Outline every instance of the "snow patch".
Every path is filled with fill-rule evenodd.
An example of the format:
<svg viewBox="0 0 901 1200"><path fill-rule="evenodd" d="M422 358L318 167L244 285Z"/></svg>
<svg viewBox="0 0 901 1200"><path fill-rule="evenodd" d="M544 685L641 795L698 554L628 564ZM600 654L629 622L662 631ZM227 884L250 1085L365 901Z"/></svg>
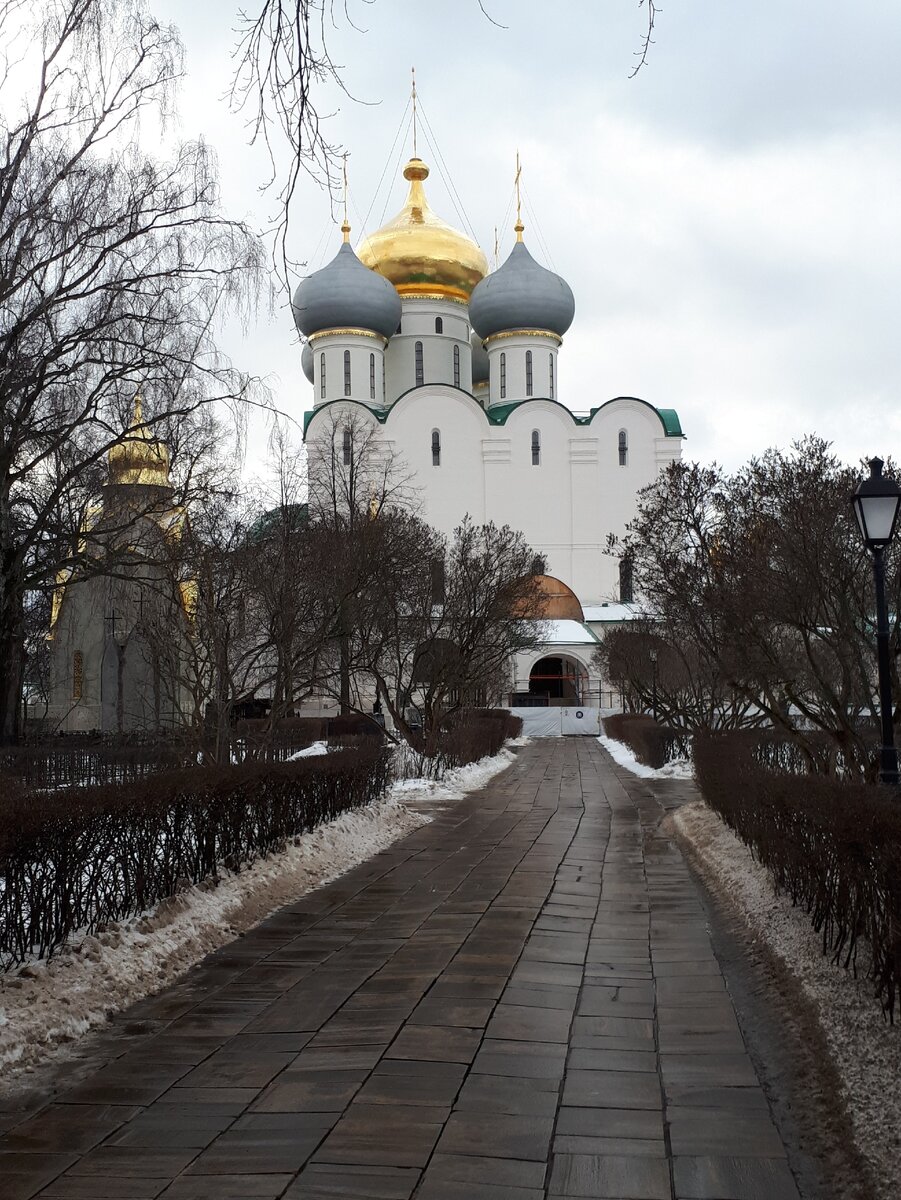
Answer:
<svg viewBox="0 0 901 1200"><path fill-rule="evenodd" d="M322 740L311 743L311 745L288 756L287 761L293 761L305 757L325 755L329 753L330 749L326 741Z"/></svg>
<svg viewBox="0 0 901 1200"><path fill-rule="evenodd" d="M605 750L609 753L616 763L640 778L667 779L693 779L693 766L690 761L682 759L672 761L657 769L649 767L636 759L628 746L621 742L602 735L596 739Z"/></svg>
<svg viewBox="0 0 901 1200"><path fill-rule="evenodd" d="M226 944L282 906L330 882L433 819L424 809L453 800L483 786L513 762L516 755L505 748L497 755L449 772L440 783L425 779L402 780L391 785L382 801L344 814L293 841L280 852L246 865L241 871L206 880L160 902L154 909L92 935L77 936L50 959L32 962L14 974L0 975L0 1065L5 1083L48 1059L54 1052L138 1000L170 984L208 954Z"/></svg>
<svg viewBox="0 0 901 1200"><path fill-rule="evenodd" d="M749 849L705 803L698 801L681 807L672 816L674 827L692 847L717 888L743 917L755 937L765 943L784 963L813 1004L841 1079L858 1149L871 1165L879 1187L874 1200L894 1200L901 1192L898 1156L901 1126L901 1027L885 1022L870 983L864 977L865 961L857 978L851 972L835 966L821 953L822 943L805 913L792 905L788 897L776 895L767 869L753 859Z"/></svg>

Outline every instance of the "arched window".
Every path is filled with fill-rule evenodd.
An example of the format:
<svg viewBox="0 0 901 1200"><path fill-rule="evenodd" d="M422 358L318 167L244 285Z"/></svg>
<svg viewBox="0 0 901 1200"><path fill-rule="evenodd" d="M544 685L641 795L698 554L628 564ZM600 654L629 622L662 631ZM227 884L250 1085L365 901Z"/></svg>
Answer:
<svg viewBox="0 0 901 1200"><path fill-rule="evenodd" d="M460 349L458 345L455 345L453 351L453 376L454 386L460 387Z"/></svg>
<svg viewBox="0 0 901 1200"><path fill-rule="evenodd" d="M500 356L500 396L502 399L506 397L506 355L502 352Z"/></svg>
<svg viewBox="0 0 901 1200"><path fill-rule="evenodd" d="M633 577L632 562L630 558L624 557L619 564L619 596L620 602L629 604L633 602Z"/></svg>
<svg viewBox="0 0 901 1200"><path fill-rule="evenodd" d="M437 429L433 429L431 435L431 449L433 466L440 466L441 458L441 444L440 431Z"/></svg>
<svg viewBox="0 0 901 1200"><path fill-rule="evenodd" d="M552 352L549 355L549 398L554 400L555 396L554 358L553 353Z"/></svg>
<svg viewBox="0 0 901 1200"><path fill-rule="evenodd" d="M621 428L618 435L618 457L619 465L623 466L627 465L628 459L628 444L627 431Z"/></svg>
<svg viewBox="0 0 901 1200"><path fill-rule="evenodd" d="M443 320L440 316L435 318L435 330L436 334L443 334Z"/></svg>
<svg viewBox="0 0 901 1200"><path fill-rule="evenodd" d="M324 399L326 395L326 357L324 352L320 354L320 396Z"/></svg>
<svg viewBox="0 0 901 1200"><path fill-rule="evenodd" d="M396 332L396 336L397 335L401 334L402 330L402 322L399 322Z"/></svg>
<svg viewBox="0 0 901 1200"><path fill-rule="evenodd" d="M343 462L345 466L351 465L352 459L352 437L351 430L345 426L343 433Z"/></svg>
<svg viewBox="0 0 901 1200"><path fill-rule="evenodd" d="M415 362L415 385L420 386L424 384L423 344L421 341L417 341L414 348Z"/></svg>
<svg viewBox="0 0 901 1200"><path fill-rule="evenodd" d="M345 350L343 358L344 372L344 396L351 396L351 355L349 350Z"/></svg>
<svg viewBox="0 0 901 1200"><path fill-rule="evenodd" d="M533 393L533 369L532 350L527 350L525 358L526 388L526 396L531 397Z"/></svg>
<svg viewBox="0 0 901 1200"><path fill-rule="evenodd" d="M533 466L540 465L541 444L540 443L540 431L536 429L531 432L531 462Z"/></svg>
<svg viewBox="0 0 901 1200"><path fill-rule="evenodd" d="M73 655L72 699L78 700L82 697L83 685L83 656L81 651L76 650Z"/></svg>
<svg viewBox="0 0 901 1200"><path fill-rule="evenodd" d="M376 366L374 353L370 353L370 399L376 399Z"/></svg>

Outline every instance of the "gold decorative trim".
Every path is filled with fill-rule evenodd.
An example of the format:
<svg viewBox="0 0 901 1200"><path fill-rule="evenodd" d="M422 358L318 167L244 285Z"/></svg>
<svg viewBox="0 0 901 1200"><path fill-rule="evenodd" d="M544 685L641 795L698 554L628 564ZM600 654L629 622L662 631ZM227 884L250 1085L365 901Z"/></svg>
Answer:
<svg viewBox="0 0 901 1200"><path fill-rule="evenodd" d="M383 346L387 344L388 339L381 335L373 331L359 328L351 328L333 328L322 330L312 334L308 338L308 343L312 344L315 341L327 336L358 336L373 339L381 342Z"/></svg>
<svg viewBox="0 0 901 1200"><path fill-rule="evenodd" d="M483 343L486 348L493 342L514 337L531 337L549 339L557 343L558 346L562 344L562 338L551 330L516 329L499 332L488 337Z"/></svg>
<svg viewBox="0 0 901 1200"><path fill-rule="evenodd" d="M434 284L427 284L407 282L395 283L395 289L402 298L416 298L454 302L466 305L470 297L470 293L462 288L458 288L448 285L437 291Z"/></svg>

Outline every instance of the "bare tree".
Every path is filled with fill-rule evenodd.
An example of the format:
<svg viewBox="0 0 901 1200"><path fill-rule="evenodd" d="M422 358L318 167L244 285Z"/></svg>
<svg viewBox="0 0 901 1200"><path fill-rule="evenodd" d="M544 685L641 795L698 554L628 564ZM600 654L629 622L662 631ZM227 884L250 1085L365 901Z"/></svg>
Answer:
<svg viewBox="0 0 901 1200"><path fill-rule="evenodd" d="M24 662L23 613L28 589L50 587L59 566L77 561L78 528L101 479L104 459L130 422L133 393L144 386L153 406L145 418L152 432L184 447L180 432L212 399L241 400L249 385L218 354L213 335L223 304L237 301L261 280L261 249L245 227L220 215L213 160L203 143L178 145L167 162L155 159L137 149L137 125L162 129L182 67L178 35L152 18L142 0L48 0L32 14L25 4L9 3L0 8L0 50L6 69L5 86L22 91L17 116L10 102L0 119L0 741L16 736Z"/></svg>
<svg viewBox="0 0 901 1200"><path fill-rule="evenodd" d="M767 719L757 705L745 695L733 691L716 662L700 652L694 641L671 637L666 625L641 616L628 624L606 631L591 660L598 673L619 686L625 707L634 711L648 711L655 705L661 722L690 730L746 728L761 725Z"/></svg>
<svg viewBox="0 0 901 1200"><path fill-rule="evenodd" d="M309 503L311 515L336 530L354 529L365 524L378 512L389 509L407 509L415 503L414 473L380 435L375 420L355 407L333 407L318 423L318 433L307 442Z"/></svg>
<svg viewBox="0 0 901 1200"><path fill-rule="evenodd" d="M638 514L623 542L612 549L633 555L636 587L655 619L655 634L694 671L693 686L711 693L712 687L748 702L747 718L762 717L796 741L814 762L817 752L810 734L829 739L847 767L864 774L872 767L871 731L875 726L875 647L871 574L848 500L860 475L837 460L823 440L810 436L787 453L772 449L734 474L689 463L675 464L642 494ZM890 550L887 563L887 587L896 648L901 585L898 550Z"/></svg>
<svg viewBox="0 0 901 1200"><path fill-rule="evenodd" d="M530 567L535 555L518 532L491 523L479 526L466 518L449 542L413 515L390 510L375 517L368 527L369 554L374 567L364 590L356 597L351 636L358 694L375 693L404 740L421 746L427 757L437 753L443 721L460 708L484 702L516 653L536 648L542 642L541 597Z"/></svg>

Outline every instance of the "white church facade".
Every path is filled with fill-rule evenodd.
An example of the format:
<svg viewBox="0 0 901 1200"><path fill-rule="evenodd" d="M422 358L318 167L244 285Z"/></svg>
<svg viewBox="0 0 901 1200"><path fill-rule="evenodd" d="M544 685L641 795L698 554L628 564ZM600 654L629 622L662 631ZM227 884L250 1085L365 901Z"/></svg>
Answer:
<svg viewBox="0 0 901 1200"><path fill-rule="evenodd" d="M515 664L514 693L542 695L542 686L529 680L555 676L546 663L559 663L560 683L543 687L550 703L588 705L604 683L592 677L591 653L606 623L627 618L631 583L607 549L608 534L621 535L635 512L637 492L680 456L683 436L677 414L634 397L598 398L586 413L575 413L559 387L559 358L576 309L568 283L536 262L525 245L523 224L517 215L515 249L494 273L476 243L441 220L429 207L424 187L429 167L415 157L403 169L410 190L405 205L393 220L352 249L345 220L341 250L327 266L303 280L295 292L292 311L304 340L303 367L313 391L313 407L305 416L305 439L312 450L318 438L333 438L336 421L364 421L414 478L420 516L448 535L466 516L518 528L543 564L549 596L550 642L542 654Z"/></svg>

